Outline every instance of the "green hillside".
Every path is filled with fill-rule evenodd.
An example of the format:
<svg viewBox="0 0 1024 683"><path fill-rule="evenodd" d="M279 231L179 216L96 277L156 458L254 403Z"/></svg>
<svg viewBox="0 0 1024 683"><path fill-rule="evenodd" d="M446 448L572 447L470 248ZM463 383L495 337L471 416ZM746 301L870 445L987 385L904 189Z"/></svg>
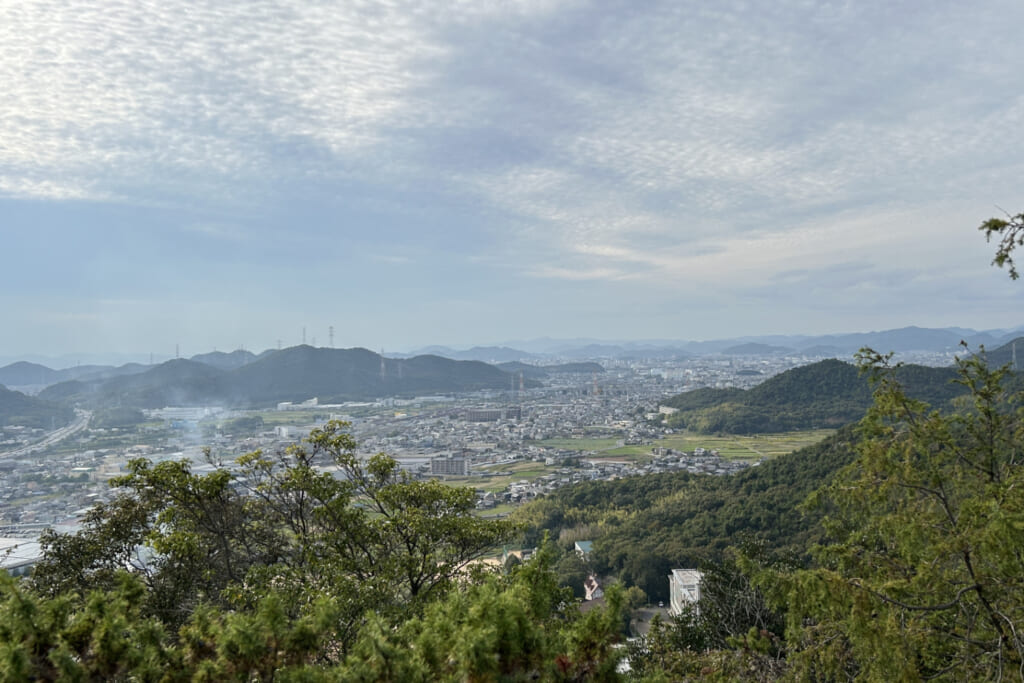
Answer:
<svg viewBox="0 0 1024 683"><path fill-rule="evenodd" d="M853 459L854 428L847 427L820 443L728 477L692 474L685 472L588 483L558 491L521 509L517 515L533 530L526 542L537 542L545 529L555 538L582 527L594 536L593 568L603 575L617 575L628 584L640 586L652 599L667 600L667 575L673 567L696 566L701 559L717 559L727 547L736 545L744 534L763 540L771 550L801 554L821 535L817 515L805 516L797 506Z"/></svg>
<svg viewBox="0 0 1024 683"><path fill-rule="evenodd" d="M478 361L458 361L427 355L404 359L384 358L366 349L333 349L298 346L264 355L235 369L225 370L201 361L180 359L169 361L142 373L102 380L63 382L47 388L39 395L44 398L96 406L122 405L138 408L157 408L170 405L198 405L259 406L284 401L301 401L316 397L322 402L358 400L388 396L471 391L485 389L505 389L509 387L510 375L495 367ZM527 386L537 386L536 381L527 379Z"/></svg>
<svg viewBox="0 0 1024 683"><path fill-rule="evenodd" d="M48 429L64 426L73 419L74 414L71 409L48 401L28 396L20 392L10 390L0 384L0 426L17 425L35 428Z"/></svg>
<svg viewBox="0 0 1024 683"><path fill-rule="evenodd" d="M833 358L786 371L748 390L732 389L700 389L667 399L662 403L681 411L667 418L671 426L697 432L745 434L817 428L835 428L860 419L872 401L872 389L867 379L851 364ZM952 368L933 368L908 364L898 369L895 376L906 386L909 395L927 402L940 409L948 408L953 398L964 393L963 387L953 383L956 373Z"/></svg>

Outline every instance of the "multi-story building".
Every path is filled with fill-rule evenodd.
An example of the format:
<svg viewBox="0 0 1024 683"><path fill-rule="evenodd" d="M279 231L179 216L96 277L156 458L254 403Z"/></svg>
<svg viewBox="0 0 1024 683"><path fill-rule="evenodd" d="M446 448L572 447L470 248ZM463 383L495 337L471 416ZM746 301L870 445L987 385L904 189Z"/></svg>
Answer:
<svg viewBox="0 0 1024 683"><path fill-rule="evenodd" d="M696 569L673 569L669 576L670 592L670 604L669 613L674 616L681 614L685 605L691 605L695 610L700 596L700 586L702 579L702 572Z"/></svg>
<svg viewBox="0 0 1024 683"><path fill-rule="evenodd" d="M431 475L469 476L470 472L470 463L469 459L463 456L457 456L450 454L442 456L431 458Z"/></svg>

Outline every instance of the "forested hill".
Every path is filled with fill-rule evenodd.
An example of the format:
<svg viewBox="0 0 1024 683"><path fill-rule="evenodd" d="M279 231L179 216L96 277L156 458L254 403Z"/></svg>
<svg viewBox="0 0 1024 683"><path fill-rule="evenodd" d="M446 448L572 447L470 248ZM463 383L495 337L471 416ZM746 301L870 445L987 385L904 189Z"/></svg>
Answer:
<svg viewBox="0 0 1024 683"><path fill-rule="evenodd" d="M872 389L868 380L851 364L833 358L786 371L749 390L731 389L700 389L667 399L662 403L681 411L668 418L670 425L704 433L721 432L744 434L842 426L861 418L872 401ZM964 393L963 387L952 382L957 375L953 368L934 368L907 364L896 371L896 378L905 385L909 395L941 409L947 408L951 399Z"/></svg>
<svg viewBox="0 0 1024 683"><path fill-rule="evenodd" d="M818 512L803 513L798 506L854 458L855 429L848 426L822 442L725 478L681 472L588 483L560 490L521 509L518 514L536 534L527 541L537 541L544 530L551 531L551 537L594 541L593 566L600 574L618 576L628 584L639 585L652 599L668 600L666 577L673 567L695 567L701 559L719 559L725 548L738 545L744 534L763 540L772 551L802 555L821 535Z"/></svg>
<svg viewBox="0 0 1024 683"><path fill-rule="evenodd" d="M18 425L35 428L50 429L63 426L73 420L74 414L72 410L49 402L28 396L20 392L10 390L0 384L0 427L11 425Z"/></svg>
<svg viewBox="0 0 1024 683"><path fill-rule="evenodd" d="M509 388L510 374L478 361L455 361L435 356L421 356L405 359L384 358L366 349L333 349L298 346L267 354L230 371L192 360L171 360L141 374L93 382L67 382L48 387L39 396L54 400L75 401L94 406L119 405L140 408L157 408L169 405L199 405L258 406L283 401L301 401L316 397L322 402L369 399L384 396Z"/></svg>
<svg viewBox="0 0 1024 683"><path fill-rule="evenodd" d="M985 355L990 366L1000 366L1010 364L1012 365L1016 357L1016 370L1024 366L1024 337L1019 337L993 350L987 351ZM1016 353L1013 351L1016 345Z"/></svg>

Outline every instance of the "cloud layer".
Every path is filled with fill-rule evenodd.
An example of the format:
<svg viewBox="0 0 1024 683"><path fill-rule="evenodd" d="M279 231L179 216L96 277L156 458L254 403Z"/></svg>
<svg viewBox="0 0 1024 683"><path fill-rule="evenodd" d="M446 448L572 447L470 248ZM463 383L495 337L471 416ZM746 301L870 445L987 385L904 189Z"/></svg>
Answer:
<svg viewBox="0 0 1024 683"><path fill-rule="evenodd" d="M908 312L921 312L922 299L983 297L996 280L984 271L986 249L969 229L1001 205L1020 211L1019 179L1024 171L1024 49L1016 35L1024 10L1017 2L933 3L919 9L885 2L647 3L522 0L518 2L247 2L28 0L0 5L0 209L28 202L49 205L100 204L131 211L133 229L153 236L136 250L156 249L169 232L232 251L240 275L250 269L289 275L273 261L297 246L310 256L309 278L328 278L327 262L343 263L354 278L385 269L392 287L376 304L400 309L401 291L421 291L436 318L463 288L512 306L494 280L517 283L519 313L542 307L541 326L595 326L591 319L565 320L566 311L585 310L580 285L631 320L637 299L659 298L661 311L702 309L693 290L713 280L719 302L742 316L774 292L779 328L799 326L802 312L834 303L844 314L820 325L860 327L886 298L877 283L906 292ZM51 234L88 227L110 237L110 221L59 210ZM211 259L179 253L182 275L193 279ZM664 321L643 328L646 334L688 333ZM741 332L737 323L705 318L723 334ZM1020 297L1001 293L986 320ZM922 321L935 324L943 309L933 304ZM515 332L493 323L491 339ZM317 246L332 238L346 241L347 248ZM29 235L19 235L26 250L39 248Z"/></svg>

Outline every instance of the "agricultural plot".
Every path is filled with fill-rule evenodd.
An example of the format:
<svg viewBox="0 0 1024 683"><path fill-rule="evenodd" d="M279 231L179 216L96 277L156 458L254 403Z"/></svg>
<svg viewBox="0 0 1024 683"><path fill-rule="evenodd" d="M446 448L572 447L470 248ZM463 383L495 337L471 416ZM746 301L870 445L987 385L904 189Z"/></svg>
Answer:
<svg viewBox="0 0 1024 683"><path fill-rule="evenodd" d="M657 446L690 452L699 447L709 450L717 450L722 457L728 459L748 459L755 460L778 457L817 443L832 434L835 430L822 429L746 436L742 435L700 435L686 432L667 436L649 445L619 446L620 441L615 439L547 439L534 445L581 451L596 451L596 458L604 457L631 460L649 459L653 447Z"/></svg>
<svg viewBox="0 0 1024 683"><path fill-rule="evenodd" d="M817 443L834 433L834 429L811 430L743 436L739 435L711 436L686 433L670 435L658 442L659 446L690 452L699 447L709 450L717 450L722 457L728 459L750 459L754 460L778 457Z"/></svg>

